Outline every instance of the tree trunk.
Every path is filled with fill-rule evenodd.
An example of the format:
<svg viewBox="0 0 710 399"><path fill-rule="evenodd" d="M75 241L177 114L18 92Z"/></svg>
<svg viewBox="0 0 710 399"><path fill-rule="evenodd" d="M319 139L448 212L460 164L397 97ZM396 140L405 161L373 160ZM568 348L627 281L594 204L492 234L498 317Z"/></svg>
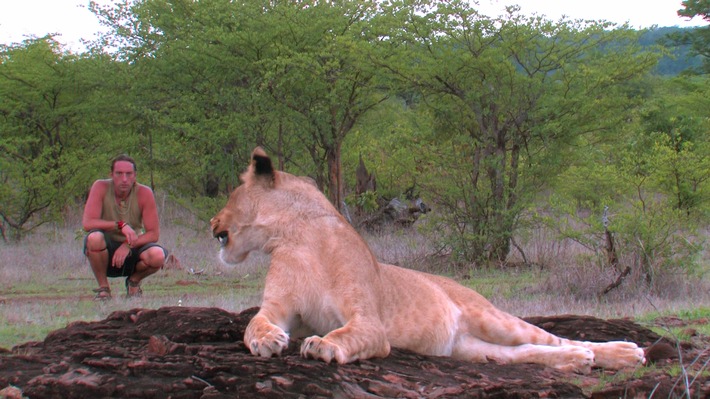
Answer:
<svg viewBox="0 0 710 399"><path fill-rule="evenodd" d="M284 144L283 139L284 135L283 126L283 122L281 118L279 118L278 127L277 149L278 163L278 170L283 171L285 167L284 154Z"/></svg>
<svg viewBox="0 0 710 399"><path fill-rule="evenodd" d="M607 260L608 265L615 269L615 271L620 272L620 273L616 280L610 284L602 291L601 295L605 295L617 287L621 285L626 276L630 275L631 269L628 265L623 271L619 270L619 265L618 258L614 242L613 234L607 229L605 229Z"/></svg>
<svg viewBox="0 0 710 399"><path fill-rule="evenodd" d="M508 215L508 206L509 202L506 199L506 185L505 178L507 171L506 134L505 130L497 129L497 125L494 134L495 139L494 160L490 169L489 175L493 198L493 210L490 222L491 244L488 256L490 261L504 262L510 250L510 237L511 227Z"/></svg>
<svg viewBox="0 0 710 399"><path fill-rule="evenodd" d="M326 149L326 157L328 169L328 195L331 202L336 208L340 212L342 213L343 202L344 198L344 193L342 181L341 147L341 143L338 142Z"/></svg>

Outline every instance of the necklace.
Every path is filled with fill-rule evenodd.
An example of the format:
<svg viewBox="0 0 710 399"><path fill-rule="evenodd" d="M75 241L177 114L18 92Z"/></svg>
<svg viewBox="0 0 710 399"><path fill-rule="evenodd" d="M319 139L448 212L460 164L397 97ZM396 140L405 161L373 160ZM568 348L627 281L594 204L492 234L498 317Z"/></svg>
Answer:
<svg viewBox="0 0 710 399"><path fill-rule="evenodd" d="M128 219L130 208L132 198L129 191L129 195L126 198L120 199L117 205L117 211L119 216L121 220L128 220Z"/></svg>
<svg viewBox="0 0 710 399"><path fill-rule="evenodd" d="M119 215L120 215L122 220L126 219L126 217L128 213L128 207L125 200L121 200L119 204L118 211Z"/></svg>

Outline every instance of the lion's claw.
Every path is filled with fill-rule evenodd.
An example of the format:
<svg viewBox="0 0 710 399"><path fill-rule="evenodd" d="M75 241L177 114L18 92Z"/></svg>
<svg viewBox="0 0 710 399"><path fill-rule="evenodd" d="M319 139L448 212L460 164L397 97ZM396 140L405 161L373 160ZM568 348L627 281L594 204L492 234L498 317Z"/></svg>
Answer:
<svg viewBox="0 0 710 399"><path fill-rule="evenodd" d="M245 335L245 343L253 355L264 357L280 356L284 349L288 348L289 336L281 329L275 325L263 326L260 328L255 327L250 324L247 328Z"/></svg>
<svg viewBox="0 0 710 399"><path fill-rule="evenodd" d="M323 360L324 362L329 363L333 360L341 364L347 363L348 361L342 348L335 344L323 338L317 336L313 336L305 339L301 347L300 354L305 358L311 358Z"/></svg>

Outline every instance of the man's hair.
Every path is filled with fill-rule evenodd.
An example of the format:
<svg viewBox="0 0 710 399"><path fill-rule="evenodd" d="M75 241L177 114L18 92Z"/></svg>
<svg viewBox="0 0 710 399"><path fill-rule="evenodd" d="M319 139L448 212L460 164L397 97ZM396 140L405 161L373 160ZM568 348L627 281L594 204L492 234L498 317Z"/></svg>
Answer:
<svg viewBox="0 0 710 399"><path fill-rule="evenodd" d="M138 171L137 170L137 166L133 158L125 154L122 154L117 156L112 160L111 167L111 173L112 171L113 173L115 164L120 161L125 161L130 162L133 166L134 172Z"/></svg>

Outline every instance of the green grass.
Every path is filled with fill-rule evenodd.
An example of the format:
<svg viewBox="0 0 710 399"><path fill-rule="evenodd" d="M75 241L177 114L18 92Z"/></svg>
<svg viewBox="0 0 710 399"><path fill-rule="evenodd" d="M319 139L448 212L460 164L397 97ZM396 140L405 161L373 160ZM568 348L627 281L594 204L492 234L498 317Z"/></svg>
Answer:
<svg viewBox="0 0 710 399"><path fill-rule="evenodd" d="M521 270L510 270L506 273L496 270L473 270L465 276L467 278L459 280L461 284L470 288L476 291L487 298L498 298L510 300L515 299L534 299L534 294L530 288L538 285L544 280L546 273L531 269Z"/></svg>
<svg viewBox="0 0 710 399"><path fill-rule="evenodd" d="M236 312L257 304L262 281L254 278L246 281L241 277L233 275L220 275L197 276L169 270L144 280L144 298L125 299L124 279L110 279L113 300L105 302L97 302L93 300L95 283L92 277L77 279L57 279L54 285L41 290L36 282L15 285L11 290L3 291L0 309L0 319L5 322L0 324L0 347L9 348L24 342L42 340L48 332L61 328L74 321L94 321L103 319L116 310L128 310L134 308L156 308L167 306L219 307Z"/></svg>
<svg viewBox="0 0 710 399"><path fill-rule="evenodd" d="M644 315L639 317L639 321L644 321L661 317L666 316L674 316L679 318L683 320L688 320L705 319L710 318L710 306L701 305L688 309L684 309L673 312L650 312Z"/></svg>
<svg viewBox="0 0 710 399"><path fill-rule="evenodd" d="M640 315L636 318L639 322L653 324L650 327L653 331L661 335L677 340L686 341L692 339L688 332L693 331L698 334L710 337L710 306L704 306L702 305L697 307L660 312L656 311ZM681 325L674 325L674 318L682 321Z"/></svg>
<svg viewBox="0 0 710 399"><path fill-rule="evenodd" d="M637 378L651 372L655 371L655 366L649 367L640 367L630 371L625 371L623 370L610 374L602 372L596 372L599 378L593 385L587 386L584 389L588 395L602 390L608 386L617 383L623 383L623 382L633 378ZM580 381L570 381L576 385L583 386L585 385Z"/></svg>
<svg viewBox="0 0 710 399"><path fill-rule="evenodd" d="M48 332L61 328L74 321L92 321L104 319L113 311L137 308L157 308L165 306L214 306L237 312L247 307L257 305L263 282L260 273L246 278L237 271L215 270L198 275L183 271L166 270L146 279L143 285L145 294L143 298L124 300L125 290L123 278L110 279L113 299L105 303L93 301L95 284L87 263L81 273L76 273L77 277L67 277L63 274L54 279L42 274L34 274L28 279L13 283L5 280L0 297L0 347L9 348L24 342L42 340Z"/></svg>

